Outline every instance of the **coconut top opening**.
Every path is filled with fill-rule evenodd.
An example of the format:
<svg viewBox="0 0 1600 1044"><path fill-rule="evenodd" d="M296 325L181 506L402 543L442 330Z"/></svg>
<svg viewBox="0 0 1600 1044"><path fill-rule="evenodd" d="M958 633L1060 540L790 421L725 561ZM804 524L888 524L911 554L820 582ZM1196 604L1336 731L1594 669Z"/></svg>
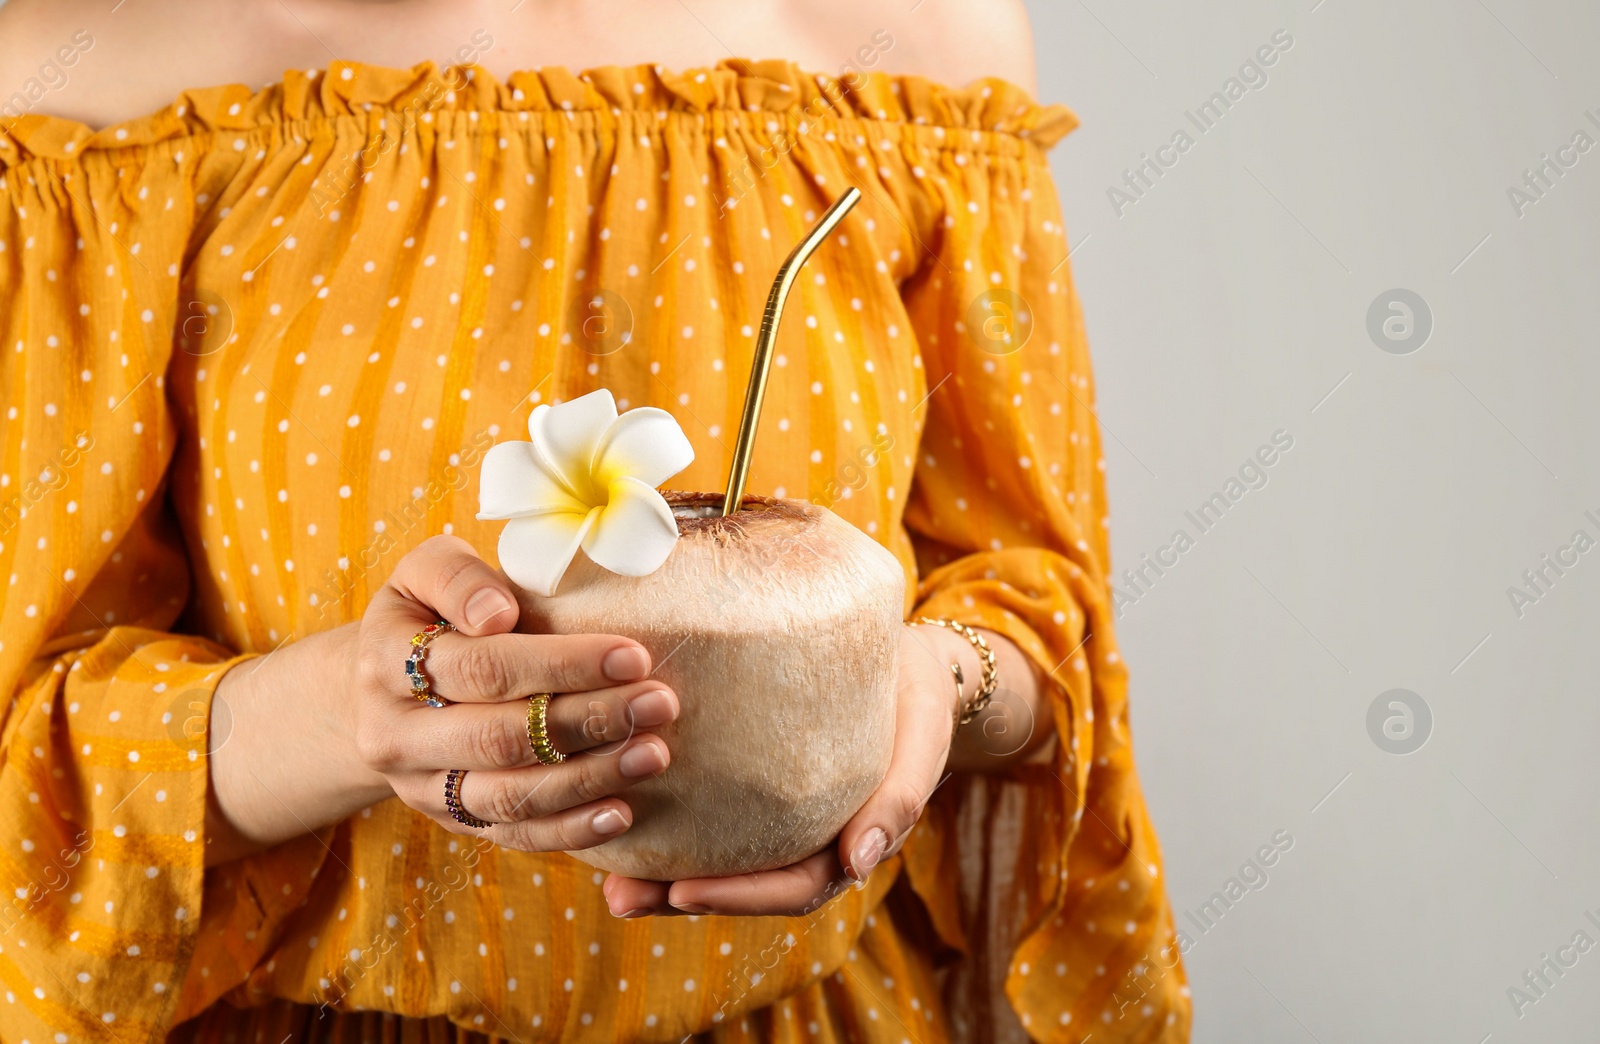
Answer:
<svg viewBox="0 0 1600 1044"><path fill-rule="evenodd" d="M720 504L678 504L672 506L672 512L675 517L680 519L687 518L709 518L721 516L722 508Z"/></svg>
<svg viewBox="0 0 1600 1044"><path fill-rule="evenodd" d="M724 517L721 510L726 495L718 492L694 492L663 490L662 494L674 515L681 536L698 535L722 536L743 535L753 528L763 528L774 525L792 527L813 521L813 513L807 512L801 504L792 501L746 493L742 498L740 509L732 515Z"/></svg>

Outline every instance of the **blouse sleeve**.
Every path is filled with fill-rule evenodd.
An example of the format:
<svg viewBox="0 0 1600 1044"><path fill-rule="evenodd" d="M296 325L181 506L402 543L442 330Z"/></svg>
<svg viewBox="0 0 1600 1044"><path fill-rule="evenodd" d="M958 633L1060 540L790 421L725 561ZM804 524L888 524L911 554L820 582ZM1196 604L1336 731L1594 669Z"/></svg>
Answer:
<svg viewBox="0 0 1600 1044"><path fill-rule="evenodd" d="M925 243L930 254L902 291L925 367L928 406L905 521L920 566L915 614L949 618L1004 635L1030 657L1047 679L1048 720L1012 722L1018 743L1033 729L1054 730L1048 755L996 777L951 780L940 790L906 848L907 872L945 942L970 952L982 945L989 953L964 963L1009 998L1016 1018L1038 1039L1187 1040L1188 992L1160 872L1160 856L1134 770L1127 715L1127 674L1114 637L1104 469L1083 321L1066 259L1068 245L1054 184L1040 148L1009 136L987 135L1000 145L946 148L922 163L939 206Z"/></svg>
<svg viewBox="0 0 1600 1044"><path fill-rule="evenodd" d="M11 1004L0 1004L0 1039L155 1039L205 996L243 980L231 957L246 961L267 942L275 921L300 901L319 859L295 844L224 869L236 887L229 891L205 867L208 744L214 687L227 669L245 659L216 642L176 632L192 586L183 540L166 497L178 432L164 378L174 359L179 276L193 203L127 156L101 152L76 162L71 139L48 143L55 158L31 157L0 130L0 570L8 579L0 598L0 686L8 700L0 714L0 978ZM150 162L173 167L170 150ZM288 860L296 871L265 869ZM187 978L213 988L184 989Z"/></svg>

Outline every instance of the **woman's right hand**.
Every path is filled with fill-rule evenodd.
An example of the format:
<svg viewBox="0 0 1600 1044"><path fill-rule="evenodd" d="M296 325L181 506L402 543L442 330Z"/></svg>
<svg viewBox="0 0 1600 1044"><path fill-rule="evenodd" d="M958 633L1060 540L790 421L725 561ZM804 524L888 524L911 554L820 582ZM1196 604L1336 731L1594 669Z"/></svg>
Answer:
<svg viewBox="0 0 1600 1044"><path fill-rule="evenodd" d="M532 851L585 849L611 839L632 825L631 809L616 793L664 770L670 761L665 741L645 730L672 722L678 710L677 698L664 683L650 679L650 656L640 643L616 635L511 634L520 614L508 583L459 538L437 535L407 554L369 605L360 624L355 736L358 756L403 801L456 833L477 833L453 820L444 803L447 770L462 769L461 806L474 817L492 824L487 836L502 846ZM456 626L430 643L423 666L434 693L452 704L438 709L415 699L404 667L413 636L438 619ZM546 720L553 747L568 758L557 766L540 765L527 736L528 696L550 691Z"/></svg>
<svg viewBox="0 0 1600 1044"><path fill-rule="evenodd" d="M231 737L212 753L213 811L207 861L212 864L329 824L392 794L457 835L482 833L501 846L529 851L582 850L618 836L632 825L632 811L620 791L667 768L670 758L665 742L651 731L677 718L678 700L667 685L650 677L652 666L644 646L620 635L512 634L520 614L509 584L460 538L436 535L404 556L357 623L312 636L226 674L216 693L233 714ZM431 641L422 666L434 694L451 703L431 708L414 697L405 668L413 636L439 619L456 627ZM553 747L568 757L558 765L540 765L527 736L528 696L550 691L546 720ZM472 816L492 825L480 831L455 822L445 804L445 780L450 769L462 769L461 806Z"/></svg>

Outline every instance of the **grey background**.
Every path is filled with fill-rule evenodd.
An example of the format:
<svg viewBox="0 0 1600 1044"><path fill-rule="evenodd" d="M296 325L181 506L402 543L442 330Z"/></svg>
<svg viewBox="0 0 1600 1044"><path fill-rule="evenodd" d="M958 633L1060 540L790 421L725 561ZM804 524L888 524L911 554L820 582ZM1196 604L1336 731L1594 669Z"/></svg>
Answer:
<svg viewBox="0 0 1600 1044"><path fill-rule="evenodd" d="M1600 937L1600 809L1593 767L1600 744L1594 633L1600 618L1600 548L1590 552L1519 618L1506 591L1581 528L1600 540L1600 423L1589 406L1600 386L1594 331L1600 327L1600 146L1519 215L1506 191L1581 128L1600 141L1600 9L1592 0L1232 0L1195 5L1166 0L1032 0L1042 99L1071 104L1084 124L1052 152L1097 369L1117 575L1194 525L1186 518L1281 428L1295 446L1120 619L1141 775L1166 855L1169 897L1194 944L1187 954L1199 1042L1568 1042L1600 1039L1600 947L1519 1014L1506 992L1579 930ZM1433 312L1430 339L1410 355L1382 351L1367 332L1369 306L1392 287L1420 294ZM1431 711L1431 734L1412 754L1386 753L1368 732L1372 701L1393 688L1417 693ZM1185 119L1282 28L1295 42L1215 128L1202 135ZM1268 878L1203 933L1189 919L1280 829L1295 839ZM1196 145L1119 216L1106 191L1181 128Z"/></svg>
<svg viewBox="0 0 1600 1044"><path fill-rule="evenodd" d="M1582 127L1599 142L1600 6L1576 0L1315 0L1187 5L1151 0L1032 0L1043 100L1069 103L1084 123L1052 153L1097 370L1118 575L1168 540L1277 428L1293 435L1294 448L1121 617L1138 763L1168 864L1167 883L1180 925L1188 927L1197 1041L1569 1042L1600 1039L1600 946L1519 1014L1506 991L1582 928L1599 944L1600 907L1595 628L1600 619L1600 550L1588 553L1518 618L1506 591L1581 528L1600 539L1600 477L1596 355L1600 149L1592 150L1519 216L1506 191ZM1434 313L1431 339L1411 355L1382 352L1367 333L1367 310L1379 293L1398 287L1419 293ZM1421 695L1434 719L1427 743L1410 755L1385 754L1367 733L1368 706L1395 687ZM1204 136L1184 119L1281 27L1295 39L1269 75ZM1251 891L1205 934L1186 920L1279 828L1296 839L1259 891ZM1106 191L1183 126L1197 144L1119 218Z"/></svg>

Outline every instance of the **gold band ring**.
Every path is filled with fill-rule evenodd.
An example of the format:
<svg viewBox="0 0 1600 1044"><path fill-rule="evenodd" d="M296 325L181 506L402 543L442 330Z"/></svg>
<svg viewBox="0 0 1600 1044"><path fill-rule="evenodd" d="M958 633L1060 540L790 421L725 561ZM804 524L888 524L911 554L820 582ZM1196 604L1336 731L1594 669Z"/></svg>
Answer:
<svg viewBox="0 0 1600 1044"><path fill-rule="evenodd" d="M527 734L530 745L538 761L545 765L556 765L565 760L565 755L554 748L549 737L547 722L547 710L552 694L544 691L529 697L527 721Z"/></svg>

